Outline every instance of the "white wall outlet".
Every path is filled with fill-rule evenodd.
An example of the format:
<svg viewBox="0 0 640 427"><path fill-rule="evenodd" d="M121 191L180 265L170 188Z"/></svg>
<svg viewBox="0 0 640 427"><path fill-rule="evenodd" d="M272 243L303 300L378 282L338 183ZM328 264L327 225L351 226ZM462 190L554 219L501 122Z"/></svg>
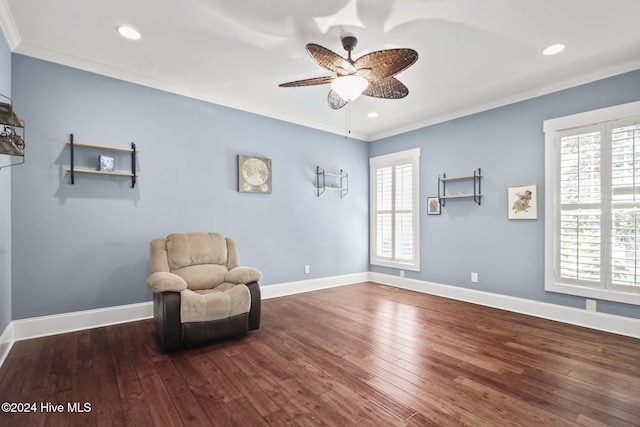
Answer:
<svg viewBox="0 0 640 427"><path fill-rule="evenodd" d="M305 265L304 268L304 272L305 274L309 274L310 272L310 267L309 265Z"/></svg>
<svg viewBox="0 0 640 427"><path fill-rule="evenodd" d="M597 310L596 300L592 300L588 299L586 301L586 310L592 312L596 312Z"/></svg>
<svg viewBox="0 0 640 427"><path fill-rule="evenodd" d="M471 275L471 282L474 283L478 283L478 273L474 272L472 272Z"/></svg>
<svg viewBox="0 0 640 427"><path fill-rule="evenodd" d="M404 270L400 270L399 275L402 278L406 277L405 276L405 272Z"/></svg>

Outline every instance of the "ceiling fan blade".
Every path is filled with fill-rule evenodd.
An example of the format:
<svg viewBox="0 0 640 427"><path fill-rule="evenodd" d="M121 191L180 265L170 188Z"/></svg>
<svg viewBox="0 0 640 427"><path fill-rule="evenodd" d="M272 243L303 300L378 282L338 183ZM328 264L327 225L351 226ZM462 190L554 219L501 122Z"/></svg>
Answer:
<svg viewBox="0 0 640 427"><path fill-rule="evenodd" d="M328 49L316 44L311 43L306 45L307 51L318 64L327 69L340 75L346 75L354 73L357 71L353 64L346 59Z"/></svg>
<svg viewBox="0 0 640 427"><path fill-rule="evenodd" d="M394 77L388 77L379 80L371 81L368 86L363 92L364 95L377 98L394 99L398 99L406 97L409 92L408 88L401 82Z"/></svg>
<svg viewBox="0 0 640 427"><path fill-rule="evenodd" d="M354 62L355 69L371 69L370 73L365 77L371 81L373 81L396 75L416 62L418 58L418 54L415 50L406 48L392 49L378 51L363 55Z"/></svg>
<svg viewBox="0 0 640 427"><path fill-rule="evenodd" d="M341 108L347 104L347 101L343 100L338 94L338 93L331 89L328 95L328 103L331 108L336 110Z"/></svg>
<svg viewBox="0 0 640 427"><path fill-rule="evenodd" d="M329 84L336 78L332 76L325 76L323 77L319 77L301 80L280 84L279 87L291 87L312 86L316 85Z"/></svg>

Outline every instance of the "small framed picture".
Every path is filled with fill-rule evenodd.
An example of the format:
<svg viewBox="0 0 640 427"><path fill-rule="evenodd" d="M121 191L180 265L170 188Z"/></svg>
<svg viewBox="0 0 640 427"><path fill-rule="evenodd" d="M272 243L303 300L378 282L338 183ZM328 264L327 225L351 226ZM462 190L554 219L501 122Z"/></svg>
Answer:
<svg viewBox="0 0 640 427"><path fill-rule="evenodd" d="M99 171L104 172L112 172L114 171L115 161L114 157L103 155L99 155Z"/></svg>
<svg viewBox="0 0 640 427"><path fill-rule="evenodd" d="M428 197L427 200L427 214L430 215L440 215L441 211L441 207L440 202L438 197Z"/></svg>
<svg viewBox="0 0 640 427"><path fill-rule="evenodd" d="M509 186L508 189L507 199L508 209L508 219L522 220L531 219L538 219L538 193L537 184L532 184L526 185Z"/></svg>

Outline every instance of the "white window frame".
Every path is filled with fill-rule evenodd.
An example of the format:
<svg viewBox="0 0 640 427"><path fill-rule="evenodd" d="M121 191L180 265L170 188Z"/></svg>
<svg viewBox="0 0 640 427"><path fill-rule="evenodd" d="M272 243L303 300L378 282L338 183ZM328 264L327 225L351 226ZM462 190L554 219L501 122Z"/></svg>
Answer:
<svg viewBox="0 0 640 427"><path fill-rule="evenodd" d="M420 168L420 148L417 148L404 151L370 158L370 264L375 265L413 271L420 271L420 204L419 200ZM376 173L377 169L407 163L412 163L412 214L414 259L410 262L395 259L383 258L377 256L376 246L377 238L376 220L377 210L377 196Z"/></svg>
<svg viewBox="0 0 640 427"><path fill-rule="evenodd" d="M546 291L554 292L584 297L618 302L636 305L640 305L640 293L625 292L604 282L595 287L586 286L566 280L560 279L556 273L559 256L556 252L558 247L559 231L559 212L560 208L559 199L560 189L557 152L556 142L560 133L573 129L586 127L591 125L628 119L640 115L640 102L630 103L544 121L545 147L545 275L544 283ZM603 186L602 204L610 199L607 195L609 191ZM602 159L606 162L609 158L608 149ZM605 220L603 227L609 227ZM608 264L601 268L609 269ZM606 253L605 247L602 253Z"/></svg>

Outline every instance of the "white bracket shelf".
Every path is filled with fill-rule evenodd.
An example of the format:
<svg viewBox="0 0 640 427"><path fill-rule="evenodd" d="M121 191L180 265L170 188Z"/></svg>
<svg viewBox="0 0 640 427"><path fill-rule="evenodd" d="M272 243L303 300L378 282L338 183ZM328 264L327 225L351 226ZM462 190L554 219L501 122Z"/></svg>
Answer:
<svg viewBox="0 0 640 427"><path fill-rule="evenodd" d="M343 198L348 192L348 173L342 170L338 173L332 172L328 172L318 166L316 167L316 191L318 197L326 191L336 191L340 192L340 197ZM327 185L327 177L333 178L334 184Z"/></svg>

